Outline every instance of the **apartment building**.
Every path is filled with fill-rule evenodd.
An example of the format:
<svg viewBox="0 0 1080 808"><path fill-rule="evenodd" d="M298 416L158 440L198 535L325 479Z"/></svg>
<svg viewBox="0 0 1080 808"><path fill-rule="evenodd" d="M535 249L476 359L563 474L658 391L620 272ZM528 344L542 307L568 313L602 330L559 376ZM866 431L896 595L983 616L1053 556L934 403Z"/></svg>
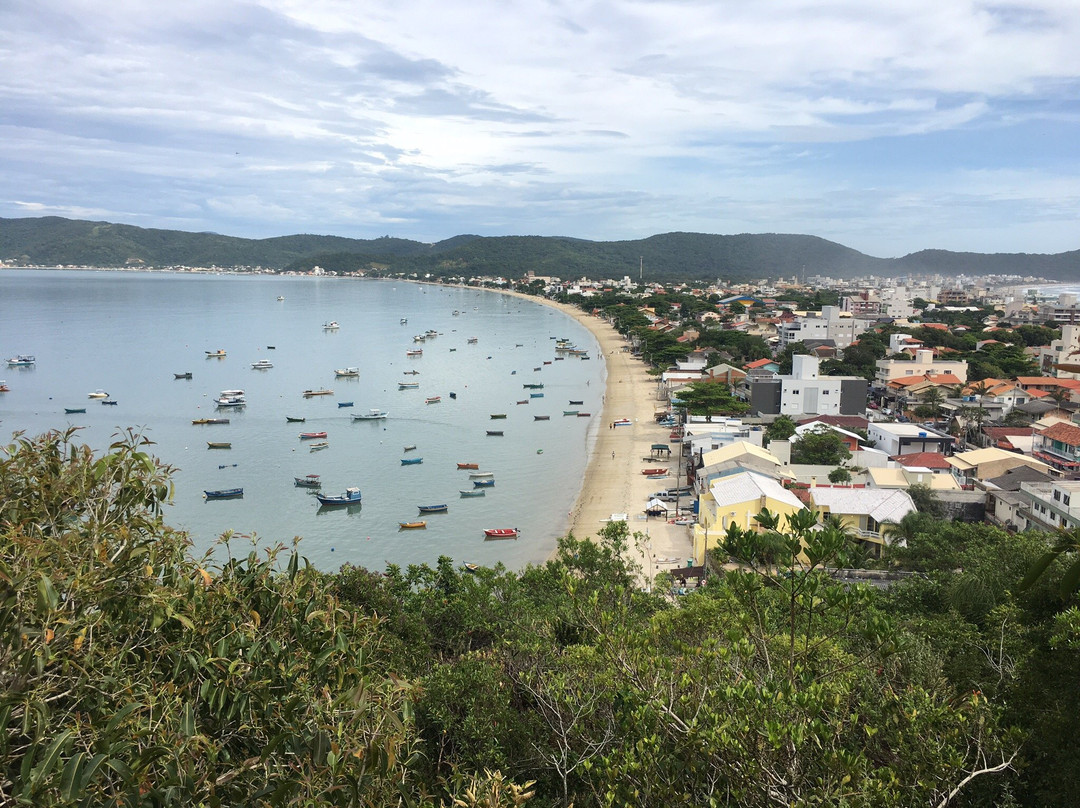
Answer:
<svg viewBox="0 0 1080 808"><path fill-rule="evenodd" d="M861 415L865 413L868 387L868 381L862 377L848 376L821 376L820 371L820 360L816 357L805 355L795 355L793 359L792 373L752 382L749 386L749 402L754 410L763 415L774 414L785 414L791 416L816 415Z"/></svg>
<svg viewBox="0 0 1080 808"><path fill-rule="evenodd" d="M914 359L906 360L883 359L876 362L875 384L880 387L886 386L891 379L940 373L951 373L963 382L967 382L968 362L961 360L945 360L935 359L933 351L928 349L916 350Z"/></svg>

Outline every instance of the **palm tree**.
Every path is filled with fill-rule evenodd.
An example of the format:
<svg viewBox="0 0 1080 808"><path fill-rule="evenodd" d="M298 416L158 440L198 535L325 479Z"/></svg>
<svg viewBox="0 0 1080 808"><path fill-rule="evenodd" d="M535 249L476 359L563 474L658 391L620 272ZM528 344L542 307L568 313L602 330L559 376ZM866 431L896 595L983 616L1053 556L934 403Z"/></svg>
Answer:
<svg viewBox="0 0 1080 808"><path fill-rule="evenodd" d="M1048 392L1048 398L1052 399L1058 406L1067 401L1071 401L1071 391L1065 388L1059 387L1055 387Z"/></svg>
<svg viewBox="0 0 1080 808"><path fill-rule="evenodd" d="M937 421L940 414L941 406L945 399L945 397L940 387L936 386L932 386L923 393L922 398L922 404L930 407L933 414L933 420Z"/></svg>

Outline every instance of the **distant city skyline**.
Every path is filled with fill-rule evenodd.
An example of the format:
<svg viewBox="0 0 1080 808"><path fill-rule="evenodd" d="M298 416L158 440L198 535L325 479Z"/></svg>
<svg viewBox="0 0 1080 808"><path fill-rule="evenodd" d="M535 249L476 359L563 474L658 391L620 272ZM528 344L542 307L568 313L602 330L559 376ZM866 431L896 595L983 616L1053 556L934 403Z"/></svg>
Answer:
<svg viewBox="0 0 1080 808"><path fill-rule="evenodd" d="M826 5L800 0L698 3L673 0L580 4L528 0L507 4L254 0L162 4L125 0L107 4L74 0L16 0L0 7L0 217L53 215L257 238L306 232L366 239L385 235L431 242L461 234L566 236L602 241L637 239L664 232L809 233L882 258L933 248L977 252L1055 253L1080 249L1080 4L1058 0L1007 3L906 0L886 5L841 0Z"/></svg>

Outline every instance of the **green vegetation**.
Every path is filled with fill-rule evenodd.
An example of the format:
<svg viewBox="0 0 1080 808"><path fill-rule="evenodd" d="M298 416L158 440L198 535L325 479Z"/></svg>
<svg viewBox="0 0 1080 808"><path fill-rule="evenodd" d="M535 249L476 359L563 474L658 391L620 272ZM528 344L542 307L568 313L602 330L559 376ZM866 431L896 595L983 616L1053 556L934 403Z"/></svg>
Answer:
<svg viewBox="0 0 1080 808"><path fill-rule="evenodd" d="M831 430L824 429L820 430L808 430L791 443L791 462L795 464L822 465L838 466L852 456L841 435Z"/></svg>
<svg viewBox="0 0 1080 808"><path fill-rule="evenodd" d="M749 410L749 405L734 396L727 384L713 381L692 382L675 392L679 403L675 406L684 406L689 414L697 416L705 416L708 422L714 416L729 416L743 414Z"/></svg>
<svg viewBox="0 0 1080 808"><path fill-rule="evenodd" d="M889 560L924 573L884 591L834 582L824 570L858 561L859 548L842 526L804 510L784 520L762 511L756 532L729 527L713 560L739 564L685 597L641 591L631 558L646 539L620 522L609 524L595 542L565 537L554 561L513 574L499 567L468 574L450 560L378 573L347 566L334 575L315 571L291 547L257 554L224 537L215 557L192 558L186 537L162 524L162 504L170 497L169 469L157 464L138 435L126 434L98 458L69 433L17 439L0 453L0 802L13 805L484 806L840 805L853 807L1066 805L1080 786L1080 750L1073 741L1080 700L1080 620L1074 588L1077 544L919 515L897 527L908 541Z"/></svg>

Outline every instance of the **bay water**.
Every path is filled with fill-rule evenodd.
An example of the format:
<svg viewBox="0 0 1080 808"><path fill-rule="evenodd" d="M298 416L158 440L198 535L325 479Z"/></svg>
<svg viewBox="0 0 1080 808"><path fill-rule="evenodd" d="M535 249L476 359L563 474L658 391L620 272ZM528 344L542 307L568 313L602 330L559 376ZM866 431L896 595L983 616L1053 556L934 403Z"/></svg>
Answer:
<svg viewBox="0 0 1080 808"><path fill-rule="evenodd" d="M0 395L0 436L80 426L79 440L103 451L123 427L135 427L153 441L152 453L175 468L175 500L165 511L166 522L189 532L198 553L228 529L234 531L233 553L247 553L249 540L263 546L301 539L300 552L319 568L333 570L345 562L380 570L387 564L432 563L441 555L486 565L501 562L514 569L546 558L563 532L583 478L589 445L599 426L606 371L595 340L586 328L552 307L495 292L399 281L230 274L59 270L0 270L0 359L33 353L33 367L0 367L11 391ZM362 506L322 509L311 491L294 486L294 478L318 473L324 494L341 494L348 486L362 489ZM483 497L460 497L474 485L458 462L474 462L496 479ZM243 389L249 404L238 410L217 409L213 400L224 389ZM589 351L588 362L555 351L556 337ZM483 530L519 527L518 540L486 541ZM327 431L327 449L312 451L300 431ZM242 499L206 500L203 491L243 487ZM374 408L389 411L387 420L357 421L351 417ZM418 505L447 504L447 513L420 515ZM192 419L229 417L228 425L192 425ZM359 367L358 378L335 378L334 369ZM87 397L97 389L107 391L114 406ZM399 530L399 523L426 520L426 529ZM329 388L334 394L304 398L303 390ZM258 371L250 365L265 358L274 367ZM413 337L429 330L438 334L420 344ZM231 449L208 449L208 442L229 442ZM418 382L418 389L398 389L401 381ZM225 358L206 358L206 352L222 349ZM84 408L87 413L65 414L65 408Z"/></svg>

